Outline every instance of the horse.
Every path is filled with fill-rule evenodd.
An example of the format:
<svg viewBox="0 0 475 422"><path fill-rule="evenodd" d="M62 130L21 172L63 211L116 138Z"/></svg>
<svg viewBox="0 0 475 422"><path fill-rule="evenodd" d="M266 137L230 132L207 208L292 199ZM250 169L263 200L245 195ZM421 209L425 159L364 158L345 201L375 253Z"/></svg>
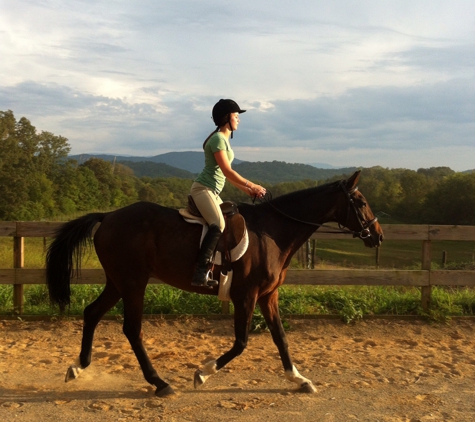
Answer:
<svg viewBox="0 0 475 422"><path fill-rule="evenodd" d="M93 236L93 243L106 277L106 284L98 298L84 309L82 342L79 357L67 370L66 381L74 380L91 362L94 331L101 318L122 298L124 308L123 331L135 354L146 381L156 388L155 396L165 397L175 393L172 387L160 377L152 365L142 342L142 316L144 295L149 278L153 277L177 288L201 294L218 295L218 290L214 288L190 286L197 257L201 232L199 225L188 223L181 217L178 210L147 202L138 202L114 211L105 213L90 213L61 225L48 248L46 256L46 280L51 301L64 309L70 302L70 280L80 269L80 258L91 239L93 231L100 222ZM329 222L337 222L341 231L360 238L367 247L379 247L383 239L383 232L367 201L357 188L360 170L347 179L293 192L255 204L239 204L239 212L244 217L249 237L249 247L238 261L232 263L233 279L229 294L234 307L235 341L231 348L219 357L206 363L194 373L194 387L197 388L246 349L254 309L258 304L279 353L286 378L297 385L297 391L312 393L317 391L312 381L300 375L291 358L278 307L278 288L284 281L292 256L315 231ZM218 276L221 269L218 265L214 270L214 277Z"/></svg>

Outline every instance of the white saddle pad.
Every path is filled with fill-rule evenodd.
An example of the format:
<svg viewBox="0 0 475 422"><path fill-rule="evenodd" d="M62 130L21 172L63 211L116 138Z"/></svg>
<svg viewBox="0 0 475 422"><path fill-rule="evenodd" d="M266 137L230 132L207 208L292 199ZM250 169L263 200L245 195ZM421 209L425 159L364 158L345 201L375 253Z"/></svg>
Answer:
<svg viewBox="0 0 475 422"><path fill-rule="evenodd" d="M231 262L234 262L241 258L247 250L249 243L249 238L246 226L242 238L237 246L230 251ZM202 233L200 241L200 246L208 230L208 226L205 220L201 218L194 216L188 213L186 209L180 209L179 212L184 219L186 221L193 224L201 224L203 227ZM214 265L222 265L222 260L221 253L217 251L214 258Z"/></svg>

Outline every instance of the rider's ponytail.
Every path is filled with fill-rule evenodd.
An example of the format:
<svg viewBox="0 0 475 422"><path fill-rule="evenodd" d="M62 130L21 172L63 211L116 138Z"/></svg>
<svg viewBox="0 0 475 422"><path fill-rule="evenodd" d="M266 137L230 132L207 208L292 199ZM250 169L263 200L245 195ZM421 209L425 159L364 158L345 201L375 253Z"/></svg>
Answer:
<svg viewBox="0 0 475 422"><path fill-rule="evenodd" d="M210 133L210 134L206 139L203 144L203 151L205 148L206 144L212 135L213 135L219 131L219 127L217 127L214 131Z"/></svg>

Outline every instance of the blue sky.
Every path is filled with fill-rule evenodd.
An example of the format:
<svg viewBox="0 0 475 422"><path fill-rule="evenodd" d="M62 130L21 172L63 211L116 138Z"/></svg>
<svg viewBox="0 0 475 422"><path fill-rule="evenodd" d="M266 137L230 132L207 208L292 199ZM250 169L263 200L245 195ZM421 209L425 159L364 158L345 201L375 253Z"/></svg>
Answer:
<svg viewBox="0 0 475 422"><path fill-rule="evenodd" d="M46 130L67 137L74 153L102 153L150 156L172 151L199 151L203 140L213 128L210 109L219 98L232 98L249 111L241 116L241 124L232 141L237 158L251 161L280 161L304 163L327 163L338 167L355 166L417 169L445 165L457 171L475 168L475 2L471 0L421 0L245 1L227 3L215 0L74 0L0 0L0 110L12 110L17 118L26 116L39 131Z"/></svg>

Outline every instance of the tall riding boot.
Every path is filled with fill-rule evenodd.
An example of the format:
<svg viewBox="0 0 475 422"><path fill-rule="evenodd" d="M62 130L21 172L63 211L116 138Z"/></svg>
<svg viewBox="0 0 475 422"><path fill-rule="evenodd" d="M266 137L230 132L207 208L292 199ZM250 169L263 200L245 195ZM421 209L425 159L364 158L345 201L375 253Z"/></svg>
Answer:
<svg viewBox="0 0 475 422"><path fill-rule="evenodd" d="M210 225L201 245L198 260L198 265L195 271L191 284L195 286L213 287L219 284L216 280L209 279L207 278L212 257L222 233L217 225Z"/></svg>

